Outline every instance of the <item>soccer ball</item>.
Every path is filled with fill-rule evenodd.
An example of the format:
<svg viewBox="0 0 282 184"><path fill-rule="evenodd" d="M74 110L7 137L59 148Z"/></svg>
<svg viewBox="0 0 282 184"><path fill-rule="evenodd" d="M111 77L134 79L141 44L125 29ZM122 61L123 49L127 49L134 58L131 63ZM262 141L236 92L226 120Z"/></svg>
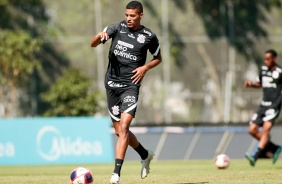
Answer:
<svg viewBox="0 0 282 184"><path fill-rule="evenodd" d="M70 179L71 184L92 184L94 179L90 170L86 168L82 167L79 167L75 169L71 172Z"/></svg>
<svg viewBox="0 0 282 184"><path fill-rule="evenodd" d="M230 162L230 159L228 155L224 154L220 154L218 155L217 155L215 160L215 164L218 169L223 169L227 168Z"/></svg>

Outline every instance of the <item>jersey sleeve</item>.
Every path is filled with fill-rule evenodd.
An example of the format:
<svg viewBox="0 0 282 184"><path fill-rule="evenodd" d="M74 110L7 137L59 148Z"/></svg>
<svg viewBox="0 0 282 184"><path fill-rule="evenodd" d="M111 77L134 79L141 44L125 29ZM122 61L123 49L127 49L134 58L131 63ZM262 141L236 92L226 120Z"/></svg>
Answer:
<svg viewBox="0 0 282 184"><path fill-rule="evenodd" d="M119 23L115 23L111 24L104 28L103 32L109 33L108 34L111 39L112 38L115 36ZM104 43L108 40L101 40L102 43Z"/></svg>
<svg viewBox="0 0 282 184"><path fill-rule="evenodd" d="M156 35L153 35L153 37L150 44L149 49L150 53L154 56L157 56L160 52L160 46L159 41Z"/></svg>

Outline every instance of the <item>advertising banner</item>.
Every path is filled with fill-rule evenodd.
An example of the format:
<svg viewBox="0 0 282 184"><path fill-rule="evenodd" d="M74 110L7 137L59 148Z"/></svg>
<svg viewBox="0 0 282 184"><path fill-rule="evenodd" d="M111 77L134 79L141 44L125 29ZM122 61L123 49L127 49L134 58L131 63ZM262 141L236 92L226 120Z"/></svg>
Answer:
<svg viewBox="0 0 282 184"><path fill-rule="evenodd" d="M97 163L108 163L113 161L113 156L112 135L110 132L110 119L103 117L96 118L94 117L66 117L62 118L27 118L5 119L0 119L0 165L25 165L48 164L64 164Z"/></svg>

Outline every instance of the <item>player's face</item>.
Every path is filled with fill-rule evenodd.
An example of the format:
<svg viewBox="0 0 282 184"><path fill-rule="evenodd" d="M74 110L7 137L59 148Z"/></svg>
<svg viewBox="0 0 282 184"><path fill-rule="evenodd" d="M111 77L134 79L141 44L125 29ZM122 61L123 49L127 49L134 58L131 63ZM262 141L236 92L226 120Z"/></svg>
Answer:
<svg viewBox="0 0 282 184"><path fill-rule="evenodd" d="M276 58L271 55L273 54L269 53L265 53L264 56L264 61L265 65L269 68L273 68L271 67L275 66L275 62Z"/></svg>
<svg viewBox="0 0 282 184"><path fill-rule="evenodd" d="M139 10L137 9L126 9L125 12L125 16L127 24L127 27L131 29L138 29L140 25L141 18L143 17L143 13L139 13Z"/></svg>

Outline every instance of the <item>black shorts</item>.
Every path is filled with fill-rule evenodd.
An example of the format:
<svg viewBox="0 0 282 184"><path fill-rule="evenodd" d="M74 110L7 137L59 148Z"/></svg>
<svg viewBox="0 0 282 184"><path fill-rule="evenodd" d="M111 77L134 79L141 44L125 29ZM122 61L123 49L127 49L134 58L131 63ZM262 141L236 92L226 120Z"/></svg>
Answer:
<svg viewBox="0 0 282 184"><path fill-rule="evenodd" d="M120 119L121 113L128 113L135 117L136 110L137 108L139 91L139 87L135 86L134 86L127 89L122 89L116 90L110 89L106 89L108 106L108 110L110 115L113 122L117 122L121 120Z"/></svg>
<svg viewBox="0 0 282 184"><path fill-rule="evenodd" d="M265 121L268 121L272 123L276 120L279 115L280 111L280 106L275 108L271 107L268 107L260 106L259 110L252 116L252 119L250 123L252 123L256 124L260 126L262 126Z"/></svg>

